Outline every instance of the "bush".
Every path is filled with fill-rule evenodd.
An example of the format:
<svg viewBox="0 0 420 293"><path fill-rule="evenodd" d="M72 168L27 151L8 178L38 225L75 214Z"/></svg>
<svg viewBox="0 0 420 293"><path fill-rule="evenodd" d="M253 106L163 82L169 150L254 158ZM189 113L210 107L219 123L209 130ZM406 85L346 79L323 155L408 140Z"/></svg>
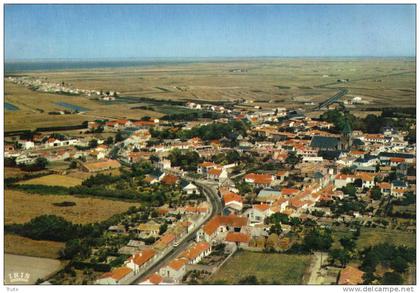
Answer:
<svg viewBox="0 0 420 293"><path fill-rule="evenodd" d="M381 283L384 285L401 285L403 282L402 276L399 273L395 272L386 272L383 277Z"/></svg>
<svg viewBox="0 0 420 293"><path fill-rule="evenodd" d="M54 206L65 207L75 206L76 204L75 202L69 201L65 201L61 202L53 203Z"/></svg>

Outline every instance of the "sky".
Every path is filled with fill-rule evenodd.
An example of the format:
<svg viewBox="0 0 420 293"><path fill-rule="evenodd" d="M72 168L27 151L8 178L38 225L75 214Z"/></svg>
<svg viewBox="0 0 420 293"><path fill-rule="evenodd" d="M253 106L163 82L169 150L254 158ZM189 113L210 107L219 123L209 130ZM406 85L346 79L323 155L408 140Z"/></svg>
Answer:
<svg viewBox="0 0 420 293"><path fill-rule="evenodd" d="M5 6L5 53L6 61L14 60L59 59L110 59L138 58L261 57L307 57L370 56L386 57L399 56L415 56L415 5L409 5L24 5L10 4Z"/></svg>

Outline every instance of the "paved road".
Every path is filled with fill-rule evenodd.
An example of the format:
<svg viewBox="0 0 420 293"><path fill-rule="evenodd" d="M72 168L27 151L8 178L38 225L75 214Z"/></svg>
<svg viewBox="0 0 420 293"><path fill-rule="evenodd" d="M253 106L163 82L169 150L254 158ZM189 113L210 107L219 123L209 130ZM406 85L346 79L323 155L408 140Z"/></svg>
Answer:
<svg viewBox="0 0 420 293"><path fill-rule="evenodd" d="M348 93L348 90L346 89L340 89L340 90L337 94L332 97L329 98L323 102L318 105L314 110L319 110L324 107L326 107L335 102L342 97Z"/></svg>
<svg viewBox="0 0 420 293"><path fill-rule="evenodd" d="M217 184L211 183L207 181L201 180L193 180L194 184L201 188L208 201L211 205L211 210L210 215L202 224L198 226L176 247L161 259L154 264L144 272L135 279L131 284L138 284L139 282L144 280L144 278L157 271L162 267L166 265L176 256L185 250L195 239L197 231L207 222L216 215L221 213L223 208L220 200L217 193Z"/></svg>

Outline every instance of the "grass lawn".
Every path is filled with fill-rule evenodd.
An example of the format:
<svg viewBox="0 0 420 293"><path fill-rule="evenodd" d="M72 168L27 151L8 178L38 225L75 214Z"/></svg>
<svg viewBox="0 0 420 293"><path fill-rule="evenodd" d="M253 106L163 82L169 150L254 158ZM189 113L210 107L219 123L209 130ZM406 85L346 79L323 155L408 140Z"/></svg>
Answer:
<svg viewBox="0 0 420 293"><path fill-rule="evenodd" d="M388 243L393 244L399 246L405 245L409 247L416 247L416 237L415 233L409 232L404 232L399 230L397 231L391 230L387 230L375 228L362 228L360 237L357 242L357 246L360 248L371 246L377 244L384 243Z"/></svg>
<svg viewBox="0 0 420 293"><path fill-rule="evenodd" d="M56 186L71 187L76 186L81 184L83 180L78 178L68 176L53 174L45 176L36 178L35 178L21 182L20 184L26 184L43 185Z"/></svg>
<svg viewBox="0 0 420 293"><path fill-rule="evenodd" d="M5 253L13 254L30 256L48 258L59 258L59 251L64 248L65 244L61 242L38 240L32 240L32 239L16 235L6 234L4 238L4 245Z"/></svg>
<svg viewBox="0 0 420 293"><path fill-rule="evenodd" d="M415 247L416 243L416 235L411 232L406 232L398 230L387 230L379 228L372 228L362 227L360 236L356 243L358 249L363 249L363 248L382 243L388 243L393 244L398 246L405 245L409 247ZM345 237L352 237L354 234L345 228L335 228L333 234L334 241L333 248L340 248L341 246L339 240Z"/></svg>
<svg viewBox="0 0 420 293"><path fill-rule="evenodd" d="M130 206L138 206L140 204L121 201L72 196L70 195L45 195L31 194L16 190L5 189L5 224L18 223L24 223L38 216L46 214L51 214L64 217L65 219L74 223L78 223L83 224L88 223L92 223L105 220L109 218L113 215L127 211ZM54 205L54 203L59 203L64 201L70 201L76 203L76 206L62 207Z"/></svg>
<svg viewBox="0 0 420 293"><path fill-rule="evenodd" d="M210 279L211 282L220 281L224 281L228 284L238 284L240 280L248 276L256 276L259 281L264 280L268 283L273 283L285 285L302 284L302 278L306 269L310 263L311 256L301 255L275 254L268 254L256 252L239 251L218 270Z"/></svg>

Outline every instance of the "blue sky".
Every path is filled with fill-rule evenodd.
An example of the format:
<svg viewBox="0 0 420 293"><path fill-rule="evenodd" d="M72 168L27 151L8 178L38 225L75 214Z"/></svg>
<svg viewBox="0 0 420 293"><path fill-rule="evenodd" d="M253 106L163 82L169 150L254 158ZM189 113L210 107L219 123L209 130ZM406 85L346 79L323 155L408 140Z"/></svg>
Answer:
<svg viewBox="0 0 420 293"><path fill-rule="evenodd" d="M56 58L74 58L79 59L100 58L198 57L299 56L415 56L415 5L410 5L5 5L5 50L6 60Z"/></svg>

